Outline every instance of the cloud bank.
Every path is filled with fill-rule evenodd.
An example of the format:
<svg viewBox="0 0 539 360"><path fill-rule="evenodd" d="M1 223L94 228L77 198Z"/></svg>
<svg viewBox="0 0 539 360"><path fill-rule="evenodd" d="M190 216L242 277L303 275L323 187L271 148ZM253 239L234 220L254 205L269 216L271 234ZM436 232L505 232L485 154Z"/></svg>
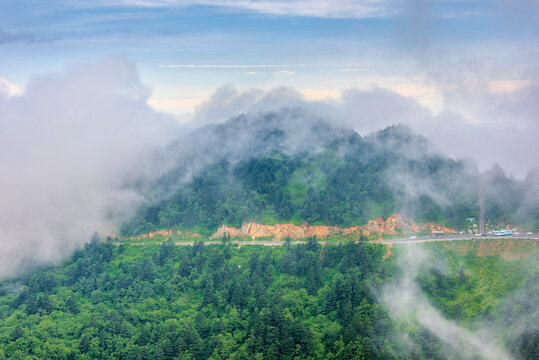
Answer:
<svg viewBox="0 0 539 360"><path fill-rule="evenodd" d="M0 77L0 148L3 170L0 174L0 262L0 275L11 274L22 261L39 262L57 260L87 240L93 231L109 231L124 220L144 199L135 187L164 173L168 169L158 151L185 132L168 116L157 112L146 104L151 92L140 82L136 67L123 57L109 57L97 63L71 66L62 71L33 78L26 86L24 93L6 80ZM241 113L261 113L293 108L306 119L322 119L355 129L363 135L401 122L431 140L438 149L453 156L476 159L484 170L496 162L522 179L531 168L539 165L536 155L539 151L536 98L539 93L534 75L525 83L499 85L493 90L491 81L466 82L460 75L472 69L463 65L453 74L432 72L431 78L439 87L445 87L445 102L455 110L434 113L413 99L379 87L344 90L337 99L310 101L294 88L283 87L270 90L239 91L232 86L221 87L197 108L189 127L222 122ZM475 106L459 108L467 100Z"/></svg>
<svg viewBox="0 0 539 360"><path fill-rule="evenodd" d="M0 154L2 168L0 178L0 276L10 275L23 263L30 265L61 259L82 243L87 242L94 231L107 232L128 216L143 200L131 185L141 179L149 179L159 173L155 154L173 135L176 129L170 118L155 111L146 104L150 91L141 83L135 66L122 57L109 57L97 63L72 66L62 71L33 78L27 85L23 95L9 97L0 95Z"/></svg>
<svg viewBox="0 0 539 360"><path fill-rule="evenodd" d="M514 89L508 89L501 91L492 91L488 82L457 86L460 82L458 77L450 81L437 80L446 86L446 109L436 114L412 98L400 95L392 91L375 86L365 90L353 89L342 91L339 99L331 100L309 101L297 89L284 87L268 90L252 89L240 92L234 86L225 86L217 89L211 97L198 106L193 117L194 124L204 124L223 121L237 114L273 111L282 108L299 108L307 115L315 117L324 117L343 126L351 127L363 135L393 124L405 124L411 127L414 131L427 137L439 150L456 158L470 158L476 160L482 169L490 168L493 164L498 163L505 169L519 178L524 178L532 168L539 166L539 161L535 155L539 152L539 143L537 139L539 128L537 102L533 100L539 95L539 87L536 82L521 84Z"/></svg>

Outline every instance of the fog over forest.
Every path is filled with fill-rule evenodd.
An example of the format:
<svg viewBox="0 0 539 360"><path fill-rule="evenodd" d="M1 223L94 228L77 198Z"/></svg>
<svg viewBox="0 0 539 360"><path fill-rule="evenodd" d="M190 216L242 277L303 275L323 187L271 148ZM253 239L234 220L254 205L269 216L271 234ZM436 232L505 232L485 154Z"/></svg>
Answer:
<svg viewBox="0 0 539 360"><path fill-rule="evenodd" d="M513 360L536 359L539 351L539 156L539 2L535 0L264 0L51 0L0 0L0 360L7 359L288 359L482 359ZM486 227L479 225L482 212Z"/></svg>
<svg viewBox="0 0 539 360"><path fill-rule="evenodd" d="M237 128L220 146L215 146L216 137L226 126L191 132L200 125L222 122L239 114L262 114L273 111L292 114L291 129L284 131L294 135L281 144L291 152L304 150L315 151L324 136L311 134L310 124L323 121L342 129L353 128L363 135L395 123L405 123L431 140L424 149L429 153L447 153L447 147L483 164L492 159L466 150L470 140L439 128L443 114L435 116L412 100L380 88L365 91L347 90L338 101L307 101L294 89L278 88L268 92L256 90L240 92L230 87L221 88L198 108L191 123L181 125L171 116L156 111L146 104L151 92L141 81L135 65L122 56L111 56L94 63L73 64L60 71L37 76L30 81L22 94L0 97L1 141L4 170L0 176L3 202L1 206L2 274L10 274L22 262L32 263L60 259L85 242L95 230L103 234L113 231L141 205L151 200L139 191L184 159L192 176L222 153L229 154L231 162L249 155L250 147L263 129ZM490 157L507 146L524 146L532 131L523 127L525 135L513 144L506 136L501 147L494 136L481 136ZM412 178L407 180L403 170L396 169L395 179L410 192L419 191L417 186L430 193L442 204L447 200L427 188L430 182ZM535 151L530 147L524 156L518 155L519 169L524 175L524 167L533 165ZM526 179L529 189L537 189L537 176L530 173ZM536 201L536 192L530 191L526 198L533 206ZM488 133L490 126L477 124L482 133ZM472 160L470 171L477 172ZM453 131L459 127L451 122ZM496 134L505 133L497 129ZM402 153L405 149L395 149Z"/></svg>

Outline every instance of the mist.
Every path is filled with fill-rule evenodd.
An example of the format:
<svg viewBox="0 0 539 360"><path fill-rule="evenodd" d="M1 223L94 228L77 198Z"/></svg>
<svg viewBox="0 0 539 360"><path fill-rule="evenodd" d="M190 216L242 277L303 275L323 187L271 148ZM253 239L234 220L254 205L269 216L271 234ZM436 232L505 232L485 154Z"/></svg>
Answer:
<svg viewBox="0 0 539 360"><path fill-rule="evenodd" d="M216 90L214 94L197 108L193 117L193 123L206 124L214 122L222 122L237 114L274 111L284 107L301 109L306 116L323 117L333 124L353 128L363 136L393 124L403 124L429 139L435 149L456 159L467 158L477 162L481 171L491 168L496 163L519 179L523 179L528 172L539 165L535 154L539 153L539 142L535 141L539 130L535 115L538 111L532 99L537 88L533 85L526 86L513 93L502 93L494 95L477 94L482 100L473 101L473 93L460 96L462 102L464 98L479 109L473 117L459 113L456 104L439 113L435 113L412 98L400 95L390 90L374 86L368 89L349 89L343 91L338 99L310 101L304 98L300 92L292 88L277 88L266 91L259 89L240 91L229 85ZM488 114L496 113L495 117Z"/></svg>
<svg viewBox="0 0 539 360"><path fill-rule="evenodd" d="M123 56L109 56L95 63L71 65L58 72L36 76L29 81L23 94L16 96L0 96L0 155L2 168L0 178L0 277L13 275L21 265L34 266L60 260L89 239L95 230L103 237L129 216L145 200L135 188L136 181L150 181L167 168L158 153L180 129L171 117L157 112L145 103L152 92L140 82L136 67Z"/></svg>
<svg viewBox="0 0 539 360"><path fill-rule="evenodd" d="M446 358L465 358L472 359L478 356L487 359L514 359L501 345L497 343L498 331L485 323L479 328L470 329L461 326L454 321L446 318L431 304L416 282L419 272L426 269L435 269L443 273L447 272L444 264L433 258L429 252L419 245L408 245L397 258L401 276L397 281L384 287L378 297L379 301L385 305L394 319L412 326L419 326L427 330L445 345L443 350ZM408 343L410 351L413 347L413 343Z"/></svg>
<svg viewBox="0 0 539 360"><path fill-rule="evenodd" d="M456 28L444 33L439 27L445 17L467 17L460 13L458 4L420 0L406 0L393 5L400 15L393 20L393 31L387 35L387 58L391 59L389 67L401 69L403 79L415 90L399 92L384 88L374 80L366 80L378 75L375 70L366 69L365 80L358 77L355 81L363 87L343 89L337 99L319 100L308 100L300 92L305 89L283 88L238 90L229 85L220 88L194 112L193 123L219 122L239 113L276 110L283 107L300 107L308 113L330 116L332 122L344 124L364 135L393 124L406 124L417 133L424 135L442 152L456 158L471 158L477 162L481 171L489 169L496 163L516 178L524 179L530 170L539 166L538 118L539 74L536 44L539 37L537 2L529 0L489 2L472 10L490 19L486 24L478 23L476 28ZM485 28L492 29L492 35L486 39L481 35ZM424 98L439 97L435 106ZM414 97L414 91L425 92L431 95Z"/></svg>
<svg viewBox="0 0 539 360"><path fill-rule="evenodd" d="M2 203L0 207L0 276L12 275L20 265L41 264L61 259L89 239L95 230L103 236L114 231L142 205L170 195L177 188L165 188L159 195L143 189L167 175L171 183L185 183L208 165L224 158L231 163L277 150L292 154L302 151L317 152L343 129L352 128L364 136L393 124L405 124L429 140L418 146L394 149L406 158L413 159L447 153L459 159L463 157L476 159L482 169L490 168L495 160L505 169L523 178L537 161L533 155L539 151L531 115L535 111L531 99L534 86L518 90L527 93L523 107L529 111L521 122L501 126L493 123L473 124L457 113L444 112L436 115L413 99L376 86L366 89L347 89L336 100L308 101L297 89L281 87L266 91L257 89L239 91L232 86L223 86L197 108L191 123L180 125L172 116L158 112L147 104L152 91L141 82L135 65L122 56L111 56L95 63L69 65L60 71L33 77L22 91L3 79L0 95L0 141L3 170L0 174ZM450 202L427 177L421 180L404 168L396 168L393 186L401 189L412 198L425 192L443 207ZM536 206L535 197L528 195L525 206L518 211L527 217ZM279 138L277 149L260 147L259 141L269 136ZM468 174L476 174L478 170L473 161L458 160ZM537 189L537 177L530 173L526 179L526 189Z"/></svg>
<svg viewBox="0 0 539 360"><path fill-rule="evenodd" d="M439 213L444 215L443 219L427 214L426 221L450 221L455 227L466 217L478 217L477 197L481 186L486 194L487 220L491 226L518 225L534 230L538 202L533 190L539 186L532 166L537 160L532 154L526 141L533 142L534 133L522 129L521 145L513 145L510 140L516 135L490 124L469 124L463 117L446 113L436 115L413 99L379 87L366 90L354 89L345 90L337 100L310 101L294 88L281 87L266 91L259 89L240 91L229 84L219 89L197 108L191 125L204 124L202 128L189 134L186 139L175 143L174 159L181 159L186 182L198 171L222 158L232 164L245 158L263 156L278 150L290 155L303 151L313 153L323 149L327 142L340 137L339 129L353 129L382 153L399 158L386 172L384 180L399 197L400 204L396 212L415 219L420 211L425 216L425 208L420 200L435 201ZM453 209L466 206L466 216L456 220ZM517 161L503 161L518 155L520 180L507 167L517 170ZM384 140L378 139L386 126L392 126L389 137ZM501 221L500 208L512 214ZM476 142L472 128L477 128L480 137ZM469 146L477 146L478 152L469 152ZM400 127L393 127L392 124L406 124ZM348 150L342 148L343 155ZM453 133L462 130L462 134Z"/></svg>

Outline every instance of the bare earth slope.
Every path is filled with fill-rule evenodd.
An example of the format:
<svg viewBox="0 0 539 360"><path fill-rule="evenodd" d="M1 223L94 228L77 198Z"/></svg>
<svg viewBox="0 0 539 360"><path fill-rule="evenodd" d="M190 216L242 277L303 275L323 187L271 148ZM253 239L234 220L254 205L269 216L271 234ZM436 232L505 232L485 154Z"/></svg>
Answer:
<svg viewBox="0 0 539 360"><path fill-rule="evenodd" d="M220 226L212 238L220 238L227 234L233 237L249 237L253 239L272 237L278 239L286 238L297 239L315 236L318 238L325 238L331 235L339 234L346 235L369 235L376 234L380 237L383 235L394 235L398 233L414 233L437 230L447 233L451 233L455 230L433 223L429 223L418 224L397 214L394 214L386 219L380 217L369 221L366 225L343 228L337 226L323 225L312 225L308 223L303 223L299 225L288 223L271 225L261 224L254 221L244 223L240 228L224 225Z"/></svg>

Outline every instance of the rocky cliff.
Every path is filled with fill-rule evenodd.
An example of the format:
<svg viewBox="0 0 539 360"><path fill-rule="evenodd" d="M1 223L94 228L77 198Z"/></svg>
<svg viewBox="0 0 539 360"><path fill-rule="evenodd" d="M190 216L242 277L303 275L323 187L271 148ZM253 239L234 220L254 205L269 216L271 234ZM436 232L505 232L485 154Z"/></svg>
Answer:
<svg viewBox="0 0 539 360"><path fill-rule="evenodd" d="M175 236L182 238L194 238L202 236L197 233L188 231L184 232L177 230L160 230L128 238L131 240L137 240L152 239L157 236L165 238L169 238Z"/></svg>
<svg viewBox="0 0 539 360"><path fill-rule="evenodd" d="M377 234L379 238L384 234L391 235L402 233L416 233L424 231L428 231L439 230L447 233L451 233L455 230L443 226L431 223L418 224L397 214L394 214L386 219L379 217L370 221L365 225L345 228L341 228L337 226L319 225L312 225L305 223L298 225L291 223L287 223L271 225L261 224L254 221L244 223L240 228L232 227L225 225L220 226L217 231L211 238L220 238L227 234L233 237L249 237L253 239L259 238L270 237L280 239L288 237L292 239L304 238L314 236L318 238L325 238L331 235L339 234L346 235L368 235Z"/></svg>

